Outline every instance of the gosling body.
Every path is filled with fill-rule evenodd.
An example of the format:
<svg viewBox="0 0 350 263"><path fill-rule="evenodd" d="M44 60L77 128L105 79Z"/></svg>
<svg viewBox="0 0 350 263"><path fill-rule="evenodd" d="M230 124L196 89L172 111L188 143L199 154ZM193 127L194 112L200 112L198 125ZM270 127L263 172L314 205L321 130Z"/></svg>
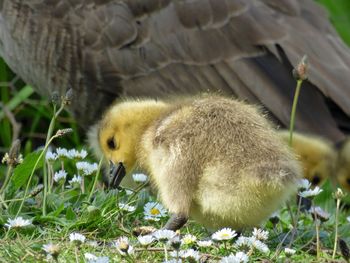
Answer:
<svg viewBox="0 0 350 263"><path fill-rule="evenodd" d="M336 178L339 184L342 188L348 190L346 191L350 192L350 139L348 138L341 144L339 148L337 153L336 170Z"/></svg>
<svg viewBox="0 0 350 263"><path fill-rule="evenodd" d="M236 100L215 96L207 96L187 100L183 102L158 102L151 100L119 102L108 110L99 125L99 141L102 151L108 159L115 163L124 162L128 175L135 169L141 169L149 174L152 182L159 194L162 203L175 215L177 224L168 223L166 228L175 229L179 227L190 217L209 228L231 227L241 229L258 225L279 207L295 189L295 183L301 173L299 165L288 147L280 138L268 122L255 107Z"/></svg>

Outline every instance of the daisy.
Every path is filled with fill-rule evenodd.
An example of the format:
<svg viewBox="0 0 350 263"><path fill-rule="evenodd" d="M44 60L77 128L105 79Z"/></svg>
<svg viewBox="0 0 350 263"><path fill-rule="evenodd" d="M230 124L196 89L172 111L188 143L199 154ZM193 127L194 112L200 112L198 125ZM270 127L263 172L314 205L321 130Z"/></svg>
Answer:
<svg viewBox="0 0 350 263"><path fill-rule="evenodd" d="M53 162L58 158L57 154L50 151L47 151L45 158L48 162Z"/></svg>
<svg viewBox="0 0 350 263"><path fill-rule="evenodd" d="M42 246L43 251L44 250L46 254L50 255L54 258L57 259L58 256L60 252L60 247L56 244L49 243Z"/></svg>
<svg viewBox="0 0 350 263"><path fill-rule="evenodd" d="M72 179L70 181L69 179L69 184L74 188L79 188L81 185L82 181L82 177L80 176L74 175Z"/></svg>
<svg viewBox="0 0 350 263"><path fill-rule="evenodd" d="M77 245L79 245L85 242L86 237L83 235L79 233L71 233L69 236L70 242L75 243Z"/></svg>
<svg viewBox="0 0 350 263"><path fill-rule="evenodd" d="M160 219L161 218L166 216L167 214L167 212L165 208L160 204L156 202L149 202L145 204L144 209L144 219L148 220L159 221Z"/></svg>
<svg viewBox="0 0 350 263"><path fill-rule="evenodd" d="M134 251L132 246L129 243L128 237L122 236L115 242L115 245L119 253L124 256L124 255L128 255L133 254Z"/></svg>
<svg viewBox="0 0 350 263"><path fill-rule="evenodd" d="M98 257L93 254L89 253L85 253L84 256L87 262L88 263L109 263L109 258L107 257Z"/></svg>
<svg viewBox="0 0 350 263"><path fill-rule="evenodd" d="M285 254L290 256L295 254L296 252L296 250L288 248L285 248L284 251Z"/></svg>
<svg viewBox="0 0 350 263"><path fill-rule="evenodd" d="M143 246L147 246L152 243L155 239L152 235L146 235L144 236L138 236L138 240L141 245Z"/></svg>
<svg viewBox="0 0 350 263"><path fill-rule="evenodd" d="M68 156L69 154L70 158L75 159L84 159L87 155L87 151L83 149L80 152L74 149L72 149L68 151Z"/></svg>
<svg viewBox="0 0 350 263"><path fill-rule="evenodd" d="M261 252L266 254L269 253L269 249L267 245L259 240L258 240L254 238L252 238L252 246Z"/></svg>
<svg viewBox="0 0 350 263"><path fill-rule="evenodd" d="M300 179L298 182L298 188L302 190L307 190L311 187L311 183L306 179Z"/></svg>
<svg viewBox="0 0 350 263"><path fill-rule="evenodd" d="M133 174L132 176L134 181L138 183L143 183L147 181L148 180L148 176L144 174L140 173L136 173L138 174Z"/></svg>
<svg viewBox="0 0 350 263"><path fill-rule="evenodd" d="M77 169L83 173L83 175L90 175L98 170L98 166L97 163L91 163L93 164L86 162L77 162L76 165Z"/></svg>
<svg viewBox="0 0 350 263"><path fill-rule="evenodd" d="M119 203L119 208L122 210L129 212L133 212L137 209L136 208L135 206L128 205L123 203Z"/></svg>
<svg viewBox="0 0 350 263"><path fill-rule="evenodd" d="M220 241L225 240L229 240L233 238L237 235L235 231L229 228L224 228L216 232L212 235L212 239L215 240Z"/></svg>
<svg viewBox="0 0 350 263"><path fill-rule="evenodd" d="M189 249L187 250L179 251L179 257L184 258L182 259L188 258L196 261L197 262L199 261L200 257L200 256L199 252L193 249Z"/></svg>
<svg viewBox="0 0 350 263"><path fill-rule="evenodd" d="M249 258L246 253L241 252L237 252L234 256L234 254L229 254L231 255L222 258L220 262L223 263L244 263L248 262Z"/></svg>
<svg viewBox="0 0 350 263"><path fill-rule="evenodd" d="M166 229L164 230L157 230L157 231L153 233L153 235L157 240L162 241L169 240L173 238L176 234L175 232L171 230L166 230Z"/></svg>
<svg viewBox="0 0 350 263"><path fill-rule="evenodd" d="M347 216L347 221L350 222L350 215L348 218Z"/></svg>
<svg viewBox="0 0 350 263"><path fill-rule="evenodd" d="M98 257L91 253L85 253L84 256L87 261L90 261L98 259L96 258Z"/></svg>
<svg viewBox="0 0 350 263"><path fill-rule="evenodd" d="M196 242L197 238L193 235L189 234L187 234L182 238L181 243L183 245L190 245Z"/></svg>
<svg viewBox="0 0 350 263"><path fill-rule="evenodd" d="M236 246L239 247L251 247L252 242L252 238L250 237L240 236L235 243Z"/></svg>
<svg viewBox="0 0 350 263"><path fill-rule="evenodd" d="M62 159L66 158L70 158L69 153L68 155L68 150L64 148L57 148L56 150L57 158Z"/></svg>
<svg viewBox="0 0 350 263"><path fill-rule="evenodd" d="M208 247L212 246L213 242L210 240L200 240L202 241L197 241L197 245L200 247Z"/></svg>
<svg viewBox="0 0 350 263"><path fill-rule="evenodd" d="M254 228L253 232L253 236L257 239L260 240L266 240L268 239L268 235L269 235L268 231L265 231L261 229Z"/></svg>
<svg viewBox="0 0 350 263"><path fill-rule="evenodd" d="M299 191L299 196L306 198L308 197L312 197L317 195L323 191L324 190L320 189L317 185L313 190L307 190L300 192Z"/></svg>
<svg viewBox="0 0 350 263"><path fill-rule="evenodd" d="M8 219L7 223L4 226L8 228L8 229L15 228L21 228L31 226L32 224L31 220L25 219L24 219L21 217L17 217L14 219Z"/></svg>
<svg viewBox="0 0 350 263"><path fill-rule="evenodd" d="M54 174L54 178L53 178L56 183L64 183L66 179L67 173L65 170L61 170L59 171Z"/></svg>
<svg viewBox="0 0 350 263"><path fill-rule="evenodd" d="M317 215L317 218L321 220L323 222L327 221L330 217L330 213L327 212L322 209L321 207L317 206L312 206L309 211L313 216L315 218Z"/></svg>

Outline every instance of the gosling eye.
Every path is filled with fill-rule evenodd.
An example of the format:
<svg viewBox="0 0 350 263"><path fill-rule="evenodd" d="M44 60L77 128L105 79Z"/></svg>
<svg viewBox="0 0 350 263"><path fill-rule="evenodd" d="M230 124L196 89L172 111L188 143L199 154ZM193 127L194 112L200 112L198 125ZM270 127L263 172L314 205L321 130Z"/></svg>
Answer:
<svg viewBox="0 0 350 263"><path fill-rule="evenodd" d="M320 174L316 172L312 178L312 185L317 185L321 182L321 178Z"/></svg>
<svg viewBox="0 0 350 263"><path fill-rule="evenodd" d="M112 137L107 140L107 145L110 150L115 150L116 148L116 144L114 140L114 137Z"/></svg>

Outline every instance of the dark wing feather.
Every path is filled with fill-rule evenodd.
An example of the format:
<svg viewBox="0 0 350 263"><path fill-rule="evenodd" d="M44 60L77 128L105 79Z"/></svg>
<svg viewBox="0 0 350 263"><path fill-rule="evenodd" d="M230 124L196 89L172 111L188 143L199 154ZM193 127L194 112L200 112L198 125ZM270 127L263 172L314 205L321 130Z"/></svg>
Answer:
<svg viewBox="0 0 350 263"><path fill-rule="evenodd" d="M118 0L1 0L0 5L0 24L1 54L13 69L29 83L34 84L41 93L48 95L54 90L64 93L67 88L72 87L76 94L72 108L80 124L89 125L95 120L114 98L121 95L158 97L173 94L190 94L206 91L213 91L232 94L254 103L263 104L281 124L288 126L289 116L295 84L291 74L292 68L304 54L308 55L311 64L308 84L304 85L299 104L296 127L301 130L322 134L335 141L341 140L344 136L337 126L340 122L336 115L340 112L342 125L349 123L350 106L350 91L347 86L350 81L350 53L331 26L323 9L310 0Z"/></svg>

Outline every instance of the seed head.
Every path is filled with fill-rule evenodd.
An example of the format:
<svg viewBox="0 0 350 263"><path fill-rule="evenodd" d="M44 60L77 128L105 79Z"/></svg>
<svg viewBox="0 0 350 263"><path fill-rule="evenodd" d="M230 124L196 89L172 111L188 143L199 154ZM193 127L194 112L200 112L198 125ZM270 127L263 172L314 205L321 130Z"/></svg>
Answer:
<svg viewBox="0 0 350 263"><path fill-rule="evenodd" d="M61 129L56 132L56 136L60 137L72 132L73 132L73 129L69 128L65 129Z"/></svg>
<svg viewBox="0 0 350 263"><path fill-rule="evenodd" d="M293 75L296 80L306 80L308 77L308 67L309 69L308 59L306 55L304 55L301 60L298 64L293 70Z"/></svg>

